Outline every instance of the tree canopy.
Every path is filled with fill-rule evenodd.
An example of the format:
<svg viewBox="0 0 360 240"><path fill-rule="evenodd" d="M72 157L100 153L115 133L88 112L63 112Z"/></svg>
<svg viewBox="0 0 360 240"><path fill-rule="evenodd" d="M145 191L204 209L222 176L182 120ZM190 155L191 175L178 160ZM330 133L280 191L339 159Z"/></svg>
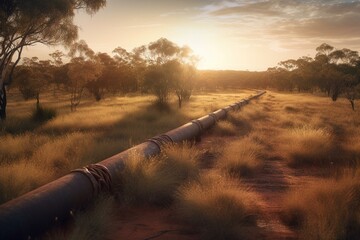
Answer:
<svg viewBox="0 0 360 240"><path fill-rule="evenodd" d="M76 9L84 9L90 14L94 13L106 4L106 0L13 0L2 0L0 3L0 115L1 119L5 119L6 115L6 95L4 85L11 82L15 67L20 61L22 52L24 47L40 43L48 45L61 44L68 45L74 41L77 37L78 32L78 28L73 21Z"/></svg>

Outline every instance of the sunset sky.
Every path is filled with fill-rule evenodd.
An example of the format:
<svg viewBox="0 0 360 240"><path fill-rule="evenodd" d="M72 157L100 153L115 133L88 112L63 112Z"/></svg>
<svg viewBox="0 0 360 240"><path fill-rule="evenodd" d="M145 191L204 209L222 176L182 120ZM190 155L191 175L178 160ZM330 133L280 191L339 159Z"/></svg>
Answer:
<svg viewBox="0 0 360 240"><path fill-rule="evenodd" d="M84 39L93 50L110 53L118 46L125 48L129 51L136 47L164 37L180 45L189 45L201 59L197 68L204 69L265 70L269 67L276 65L279 61L304 56L314 56L316 47L325 42L337 48L347 48L360 51L360 1L338 0L276 0L272 1L254 0L232 0L226 1L212 0L107 0L107 6L91 17L81 11L75 16L75 21L80 28L79 33L80 39ZM46 59L48 54L56 49L42 46L36 46L27 49L25 56L36 56Z"/></svg>

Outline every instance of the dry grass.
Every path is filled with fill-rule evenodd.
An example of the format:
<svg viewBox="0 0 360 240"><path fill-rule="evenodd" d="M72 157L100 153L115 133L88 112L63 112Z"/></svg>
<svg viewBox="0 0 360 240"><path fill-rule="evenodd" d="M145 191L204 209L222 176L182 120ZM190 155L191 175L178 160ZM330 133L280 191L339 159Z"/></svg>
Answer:
<svg viewBox="0 0 360 240"><path fill-rule="evenodd" d="M84 211L76 214L72 223L67 229L57 229L50 232L46 234L43 238L45 240L99 240L106 239L106 236L110 234L114 229L114 217L115 202L112 197L105 196L101 196L95 200L93 204Z"/></svg>
<svg viewBox="0 0 360 240"><path fill-rule="evenodd" d="M283 143L281 147L281 151L285 153L291 166L310 166L329 165L333 163L329 159L331 155L333 146L333 141L331 132L329 130L322 128L316 128L306 125L302 127L290 129L284 133L283 137L284 137Z"/></svg>
<svg viewBox="0 0 360 240"><path fill-rule="evenodd" d="M31 190L52 180L54 174L52 170L46 167L42 166L38 164L30 163L25 161L21 161L14 164L5 163L0 165L0 203L5 202L14 198Z"/></svg>
<svg viewBox="0 0 360 240"><path fill-rule="evenodd" d="M211 175L204 175L199 181L190 183L182 187L178 193L176 205L176 210L180 219L186 223L202 232L204 239L256 239L256 216L258 213L254 204L257 197L250 191L240 186L235 185L228 179L219 176Z"/></svg>
<svg viewBox="0 0 360 240"><path fill-rule="evenodd" d="M237 133L238 132L236 126L230 122L228 121L223 120L218 122L217 123L214 129L213 128L213 132L215 135L222 136L235 136Z"/></svg>
<svg viewBox="0 0 360 240"><path fill-rule="evenodd" d="M217 164L219 168L232 176L238 176L236 177L245 176L250 176L254 174L258 170L262 167L262 162L260 158L260 155L262 151L263 147L253 139L249 137L243 138L229 143L231 144L226 145L222 154Z"/></svg>
<svg viewBox="0 0 360 240"><path fill-rule="evenodd" d="M299 229L300 239L313 239L326 240L349 239L357 239L360 235L360 171L354 174L348 174L343 178L339 180L323 180L301 189L288 193L284 201L284 208L282 216L283 220L289 225L293 226Z"/></svg>
<svg viewBox="0 0 360 240"><path fill-rule="evenodd" d="M199 94L192 96L191 101L184 104L183 109L177 109L176 99L170 104L170 108L166 111L159 109L152 103L155 98L148 96L128 96L107 98L100 102L95 102L91 99L84 99L77 112L70 112L69 104L67 96L47 94L42 100L42 106L56 109L58 113L57 117L45 123L34 122L31 118L31 112L35 105L35 101L23 101L17 92L10 92L8 100L8 121L0 123L0 165L2 172L0 179L0 203L15 197L69 172L71 170L87 164L100 161L158 134L165 132L198 117L208 114L210 110L216 110L234 102L248 95L252 91L245 91L237 93L223 93ZM40 168L45 169L46 174L37 173ZM15 178L4 172L13 172L13 176L20 176ZM31 179L30 184L24 183L24 179ZM23 171L25 165L31 171Z"/></svg>
<svg viewBox="0 0 360 240"><path fill-rule="evenodd" d="M165 147L159 156L146 159L135 154L128 160L124 170L121 172L122 184L119 188L120 196L125 203L132 204L139 204L148 203L162 206L167 205L172 202L174 195L178 187L186 182L191 181L197 178L199 173L199 159L200 155L198 151L187 143L183 145L170 145Z"/></svg>

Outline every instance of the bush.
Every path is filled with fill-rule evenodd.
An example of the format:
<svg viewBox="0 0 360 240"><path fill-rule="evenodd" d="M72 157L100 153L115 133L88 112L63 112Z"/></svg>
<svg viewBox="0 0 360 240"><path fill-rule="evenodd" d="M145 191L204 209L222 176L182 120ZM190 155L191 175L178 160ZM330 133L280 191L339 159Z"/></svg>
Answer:
<svg viewBox="0 0 360 240"><path fill-rule="evenodd" d="M32 115L32 119L39 122L44 122L52 119L56 117L57 114L55 109L47 108L45 108L40 105L38 107L34 109Z"/></svg>

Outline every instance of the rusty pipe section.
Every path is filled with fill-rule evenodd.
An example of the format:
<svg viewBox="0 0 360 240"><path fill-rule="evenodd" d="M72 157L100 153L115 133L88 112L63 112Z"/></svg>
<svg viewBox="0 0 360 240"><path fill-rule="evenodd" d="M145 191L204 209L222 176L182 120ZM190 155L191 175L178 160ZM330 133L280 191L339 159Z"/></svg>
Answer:
<svg viewBox="0 0 360 240"><path fill-rule="evenodd" d="M119 177L130 155L136 153L147 157L158 154L160 152L162 145L169 143L178 143L198 137L206 130L215 125L218 120L224 119L229 111L236 111L253 99L259 97L265 93L265 91L261 91L247 98L235 103L169 131L164 134L152 138L147 141L102 161L97 164L93 164L80 169L75 170L68 174L58 179L10 201L0 206L0 239L31 239L45 231L58 222L63 221L70 217L75 211L84 207L96 196L101 192L111 192L113 186L120 184Z"/></svg>

